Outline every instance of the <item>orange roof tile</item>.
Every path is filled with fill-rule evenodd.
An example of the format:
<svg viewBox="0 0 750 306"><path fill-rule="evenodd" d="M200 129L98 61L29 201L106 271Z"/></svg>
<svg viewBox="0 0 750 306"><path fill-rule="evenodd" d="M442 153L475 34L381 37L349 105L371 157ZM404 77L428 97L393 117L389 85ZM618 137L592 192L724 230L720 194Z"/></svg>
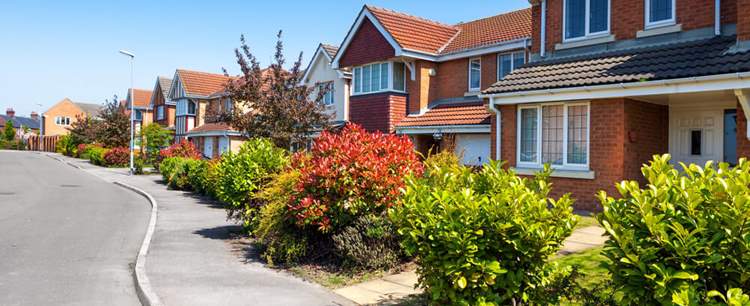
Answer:
<svg viewBox="0 0 750 306"><path fill-rule="evenodd" d="M456 52L523 38L531 36L531 9L524 9L455 25L449 25L410 15L368 5L366 7L391 35L401 47L406 49L433 54L444 54Z"/></svg>
<svg viewBox="0 0 750 306"><path fill-rule="evenodd" d="M422 115L410 115L397 124L397 127L432 126L463 125L467 125L490 124L491 115L484 103L455 103L438 105L430 109Z"/></svg>
<svg viewBox="0 0 750 306"><path fill-rule="evenodd" d="M150 90L138 89L134 89L133 92L134 97L134 101L133 102L135 107L147 108L149 107L152 96L152 91Z"/></svg>
<svg viewBox="0 0 750 306"><path fill-rule="evenodd" d="M206 97L219 91L222 91L227 83L231 78L222 74L218 74L178 69L177 73L181 81L186 94L196 96L202 96Z"/></svg>
<svg viewBox="0 0 750 306"><path fill-rule="evenodd" d="M203 132L222 131L236 131L236 129L225 123L206 123L198 127L192 129L187 133L190 134Z"/></svg>

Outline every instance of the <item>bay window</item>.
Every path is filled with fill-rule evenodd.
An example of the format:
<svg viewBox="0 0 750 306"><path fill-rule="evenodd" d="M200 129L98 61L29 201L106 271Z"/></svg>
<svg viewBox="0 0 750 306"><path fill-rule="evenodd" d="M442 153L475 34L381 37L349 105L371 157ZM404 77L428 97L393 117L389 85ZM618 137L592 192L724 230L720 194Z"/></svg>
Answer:
<svg viewBox="0 0 750 306"><path fill-rule="evenodd" d="M383 62L354 67L353 72L353 87L355 95L391 91L405 91L405 64L396 62Z"/></svg>
<svg viewBox="0 0 750 306"><path fill-rule="evenodd" d="M498 69L497 73L498 73L497 79L500 80L517 68L525 64L525 52L517 52L511 53L498 55Z"/></svg>
<svg viewBox="0 0 750 306"><path fill-rule="evenodd" d="M470 59L469 64L469 92L473 92L481 90L481 58L473 58L475 59Z"/></svg>
<svg viewBox="0 0 750 306"><path fill-rule="evenodd" d="M558 168L574 170L588 170L589 158L589 103L574 103L562 104L558 103L528 106L520 106L518 112L518 167L540 168L544 164L549 164L554 168Z"/></svg>
<svg viewBox="0 0 750 306"><path fill-rule="evenodd" d="M645 0L646 16L646 27L656 27L664 25L670 25L675 23L675 0Z"/></svg>
<svg viewBox="0 0 750 306"><path fill-rule="evenodd" d="M564 19L564 40L574 40L594 36L601 35L609 33L610 25L610 0L564 0Z"/></svg>

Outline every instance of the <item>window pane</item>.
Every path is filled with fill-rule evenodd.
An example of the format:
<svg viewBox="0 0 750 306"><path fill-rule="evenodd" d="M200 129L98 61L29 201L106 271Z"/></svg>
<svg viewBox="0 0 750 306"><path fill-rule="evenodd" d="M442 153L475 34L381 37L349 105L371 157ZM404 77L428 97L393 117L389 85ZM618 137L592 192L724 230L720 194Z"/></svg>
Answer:
<svg viewBox="0 0 750 306"><path fill-rule="evenodd" d="M649 22L656 22L661 21L668 20L672 19L672 10L673 0L646 0L649 1Z"/></svg>
<svg viewBox="0 0 750 306"><path fill-rule="evenodd" d="M480 82L481 68L481 64L480 60L476 59L477 60L471 60L470 65L470 72L469 77L470 89L477 89L481 87Z"/></svg>
<svg viewBox="0 0 750 306"><path fill-rule="evenodd" d="M376 91L380 90L380 69L379 65L374 65L372 66L371 67L372 74L371 81L371 91Z"/></svg>
<svg viewBox="0 0 750 306"><path fill-rule="evenodd" d="M371 91L371 83L370 85L371 79L371 72L370 74L371 67L369 66L364 66L362 69L363 73L362 84L362 92L366 93Z"/></svg>
<svg viewBox="0 0 750 306"><path fill-rule="evenodd" d="M394 63L393 73L394 73L393 79L394 85L394 89L397 90L404 91L405 89L405 65L402 63Z"/></svg>
<svg viewBox="0 0 750 306"><path fill-rule="evenodd" d="M573 38L585 36L586 0L566 0L565 5L565 38Z"/></svg>
<svg viewBox="0 0 750 306"><path fill-rule="evenodd" d="M525 162L537 162L537 146L538 124L537 109L521 109L521 116L520 155L520 161Z"/></svg>
<svg viewBox="0 0 750 306"><path fill-rule="evenodd" d="M361 68L355 68L354 72L355 76L354 75L355 81L354 79L355 86L355 90L354 88L355 93L359 93L361 92L362 84L362 72Z"/></svg>
<svg viewBox="0 0 750 306"><path fill-rule="evenodd" d="M513 64L513 68L514 70L519 68L525 64L525 54L522 52L518 52L513 54L513 59L514 63Z"/></svg>
<svg viewBox="0 0 750 306"><path fill-rule="evenodd" d="M608 19L609 9L608 4L609 0L590 0L590 28L589 32L594 33L606 31L608 30Z"/></svg>
<svg viewBox="0 0 750 306"><path fill-rule="evenodd" d="M586 164L588 161L587 155L588 139L588 107L584 105L579 106L572 106L568 108L568 140L567 159L569 164Z"/></svg>
<svg viewBox="0 0 750 306"><path fill-rule="evenodd" d="M512 55L508 54L500 56L499 73L499 78L501 79L503 78L512 71Z"/></svg>
<svg viewBox="0 0 750 306"><path fill-rule="evenodd" d="M380 89L387 89L389 85L388 86L389 76L388 70L389 68L388 63L382 63L380 66L380 70L381 70L380 74L381 78L380 85L381 85Z"/></svg>
<svg viewBox="0 0 750 306"><path fill-rule="evenodd" d="M560 105L555 105L553 106L543 106L542 111L542 163L547 163L555 165L559 165L563 164L563 128L564 106Z"/></svg>
<svg viewBox="0 0 750 306"><path fill-rule="evenodd" d="M700 130L695 130L691 131L691 145L690 143L691 151L691 155L698 156L702 155L702 131Z"/></svg>

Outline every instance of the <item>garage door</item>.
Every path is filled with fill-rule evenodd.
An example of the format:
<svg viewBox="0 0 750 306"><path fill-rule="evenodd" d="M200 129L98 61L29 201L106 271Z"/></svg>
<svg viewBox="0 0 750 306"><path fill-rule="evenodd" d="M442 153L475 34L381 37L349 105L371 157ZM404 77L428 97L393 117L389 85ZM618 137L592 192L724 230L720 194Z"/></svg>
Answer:
<svg viewBox="0 0 750 306"><path fill-rule="evenodd" d="M458 134L456 137L456 145L455 152L458 156L462 156L463 163L467 165L481 165L488 162L490 157L490 149L491 143L489 134Z"/></svg>

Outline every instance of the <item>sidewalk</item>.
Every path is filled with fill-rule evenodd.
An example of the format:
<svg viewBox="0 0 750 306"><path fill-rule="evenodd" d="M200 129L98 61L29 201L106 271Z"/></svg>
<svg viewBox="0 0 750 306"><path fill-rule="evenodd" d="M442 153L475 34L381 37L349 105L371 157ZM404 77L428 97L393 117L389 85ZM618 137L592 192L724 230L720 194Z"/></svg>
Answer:
<svg viewBox="0 0 750 306"><path fill-rule="evenodd" d="M384 277L384 278L366 282L335 290L336 293L360 304L365 305L393 305L398 304L399 300L421 292L421 290L414 288L418 278L415 272L410 271ZM560 255L566 255L580 252L603 245L607 238L603 237L604 231L602 228L596 226L592 226L575 230L568 239L566 239L562 248L559 252Z"/></svg>
<svg viewBox="0 0 750 306"><path fill-rule="evenodd" d="M168 190L158 175L128 176L126 169L111 169L94 166L85 161L58 156L62 159L110 182L119 181L139 188L151 194L158 202L159 208L156 229L146 261L146 271L154 290L165 305L351 305L352 303L320 286L265 267L249 254L246 259L240 258L226 241L240 228L226 220L226 214L223 208L214 202L186 192ZM253 250L244 250L245 255Z"/></svg>

